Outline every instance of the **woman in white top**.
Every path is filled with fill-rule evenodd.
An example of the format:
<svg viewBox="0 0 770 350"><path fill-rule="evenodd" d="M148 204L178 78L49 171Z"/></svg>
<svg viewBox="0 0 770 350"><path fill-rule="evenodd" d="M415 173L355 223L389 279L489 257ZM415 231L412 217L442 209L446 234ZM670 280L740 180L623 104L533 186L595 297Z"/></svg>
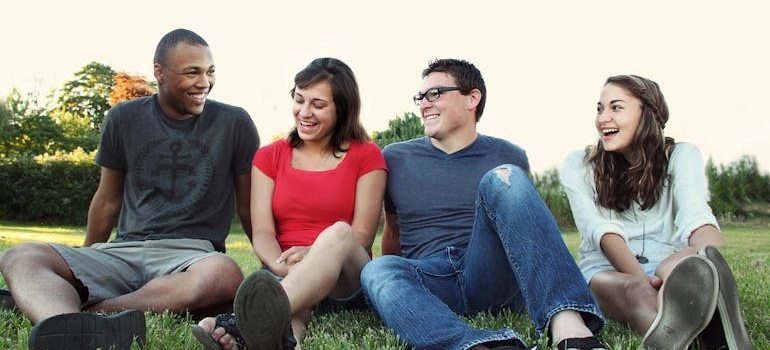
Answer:
<svg viewBox="0 0 770 350"><path fill-rule="evenodd" d="M601 91L595 123L599 136L598 142L568 156L560 170L561 179L567 193L577 228L581 234L579 265L602 310L607 317L628 325L644 338L643 345L648 348L684 349L698 337L705 348L752 348L740 314L735 282L728 266L714 246L724 245L724 240L708 202L708 184L701 155L697 147L687 143L677 143L662 133L668 118L668 107L658 85L652 81L635 75L622 75L608 78Z"/></svg>

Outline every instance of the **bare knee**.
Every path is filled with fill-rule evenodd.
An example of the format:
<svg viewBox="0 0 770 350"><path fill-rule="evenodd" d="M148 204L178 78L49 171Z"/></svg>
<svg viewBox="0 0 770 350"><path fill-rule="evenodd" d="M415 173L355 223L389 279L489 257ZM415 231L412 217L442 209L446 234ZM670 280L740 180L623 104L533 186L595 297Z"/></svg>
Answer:
<svg viewBox="0 0 770 350"><path fill-rule="evenodd" d="M339 221L330 226L320 233L315 242L314 245L329 247L329 248L336 247L352 246L352 244L358 244L353 234L352 228L349 224Z"/></svg>
<svg viewBox="0 0 770 350"><path fill-rule="evenodd" d="M510 175L510 170L507 168L503 167L499 167L495 169L495 172L499 179L505 183L509 185L510 185L510 179L509 181Z"/></svg>
<svg viewBox="0 0 770 350"><path fill-rule="evenodd" d="M38 268L48 268L53 270L57 262L64 263L63 259L48 244L33 242L29 242L20 244L5 251L0 258L0 270L6 278L13 275L14 271L20 271L21 269Z"/></svg>
<svg viewBox="0 0 770 350"><path fill-rule="evenodd" d="M203 304L208 304L213 305L231 302L240 284L243 280L243 274L239 266L230 258L226 256L212 256L195 263L186 272L191 274L191 284L185 288L192 288L190 304L197 306Z"/></svg>

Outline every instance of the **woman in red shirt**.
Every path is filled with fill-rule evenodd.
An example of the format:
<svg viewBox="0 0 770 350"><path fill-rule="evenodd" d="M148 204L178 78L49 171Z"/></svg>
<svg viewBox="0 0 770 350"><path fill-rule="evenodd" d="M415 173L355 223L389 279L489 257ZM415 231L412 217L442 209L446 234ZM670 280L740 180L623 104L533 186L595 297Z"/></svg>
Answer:
<svg viewBox="0 0 770 350"><path fill-rule="evenodd" d="M378 226L386 180L386 164L378 146L370 140L360 121L360 96L354 75L346 64L335 58L318 58L295 76L295 85L291 92L295 125L289 136L258 150L254 157L252 172L251 218L253 230L252 245L264 268L245 279L234 299L234 313L204 319L192 329L197 338L209 349L234 349L245 345L250 349L300 349L295 339L301 339L311 312L317 305L348 307L365 307L359 277L362 268L371 258L371 249Z"/></svg>

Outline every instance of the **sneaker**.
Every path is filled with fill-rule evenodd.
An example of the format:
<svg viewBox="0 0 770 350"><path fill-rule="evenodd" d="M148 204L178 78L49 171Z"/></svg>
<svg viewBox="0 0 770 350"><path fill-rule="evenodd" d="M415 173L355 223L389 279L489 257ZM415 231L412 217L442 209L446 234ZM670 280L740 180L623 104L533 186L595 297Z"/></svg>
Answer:
<svg viewBox="0 0 770 350"><path fill-rule="evenodd" d="M717 309L708 325L697 337L696 342L699 346L697 349L706 350L729 350L722 325L721 318Z"/></svg>
<svg viewBox="0 0 770 350"><path fill-rule="evenodd" d="M592 337L578 338L568 338L563 340L558 343L554 349L559 350L606 350L605 346L596 338L596 337Z"/></svg>
<svg viewBox="0 0 770 350"><path fill-rule="evenodd" d="M294 338L291 326L291 307L287 296L282 286L271 273L263 270L258 270L246 278L241 284L236 294L233 306L236 320L239 328L246 331L242 334L249 350L293 350L297 343Z"/></svg>
<svg viewBox="0 0 770 350"><path fill-rule="evenodd" d="M98 349L129 350L134 342L138 343L140 347L144 346L146 335L146 326L143 312L136 310L128 310L112 315L107 315L88 313L74 313L57 315L46 319L33 326L29 336L29 349L33 350Z"/></svg>
<svg viewBox="0 0 770 350"><path fill-rule="evenodd" d="M647 349L686 349L708 324L712 318L716 307L718 283L716 270L713 264L703 256L697 255L692 255L684 258L674 267L658 293L658 313L644 336L642 344Z"/></svg>
<svg viewBox="0 0 770 350"><path fill-rule="evenodd" d="M737 285L730 268L721 253L714 246L707 246L699 251L700 255L706 257L716 268L718 279L717 309L709 327L700 337L701 343L705 349L731 349L750 350L754 349L744 323L738 297Z"/></svg>
<svg viewBox="0 0 770 350"><path fill-rule="evenodd" d="M238 327L234 314L230 313L217 315L215 319L215 328L221 327L231 336L235 339L235 342L240 350L246 349L246 344ZM197 325L192 325L192 332L198 341L203 345L206 350L220 350L224 348L216 341L212 338L210 333L205 329Z"/></svg>
<svg viewBox="0 0 770 350"><path fill-rule="evenodd" d="M9 290L4 289L0 289L0 309L16 309L16 305L14 300Z"/></svg>

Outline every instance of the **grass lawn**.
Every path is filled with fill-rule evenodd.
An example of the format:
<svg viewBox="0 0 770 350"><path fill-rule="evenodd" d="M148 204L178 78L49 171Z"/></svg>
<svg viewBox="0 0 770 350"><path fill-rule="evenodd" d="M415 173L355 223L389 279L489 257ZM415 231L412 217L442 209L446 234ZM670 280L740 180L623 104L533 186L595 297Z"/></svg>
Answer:
<svg viewBox="0 0 770 350"><path fill-rule="evenodd" d="M770 228L767 224L755 225L730 224L722 228L728 243L721 251L729 262L738 282L742 307L755 348L759 350L770 350L770 267L767 262L770 255ZM377 317L368 312L340 312L314 316L309 324L307 336L304 342L304 349L406 349L391 331L384 327ZM148 332L146 349L202 349L190 332L191 318L184 316L147 313ZM31 241L55 242L72 245L83 244L84 227L51 227L27 225L10 222L0 222L0 252L22 242ZM0 349L27 349L30 322L18 312L2 309L0 313ZM514 328L529 342L539 341L528 316L504 313L496 316L482 314L466 320L474 327L495 329L500 328ZM227 240L228 254L238 261L245 275L261 267L239 225L233 225L233 232ZM609 322L600 335L612 350L635 349L640 346L641 338L618 323ZM565 232L563 236L570 250L576 252L579 238L577 232ZM374 247L375 257L380 250L377 242ZM5 281L0 278L0 287L5 288Z"/></svg>

